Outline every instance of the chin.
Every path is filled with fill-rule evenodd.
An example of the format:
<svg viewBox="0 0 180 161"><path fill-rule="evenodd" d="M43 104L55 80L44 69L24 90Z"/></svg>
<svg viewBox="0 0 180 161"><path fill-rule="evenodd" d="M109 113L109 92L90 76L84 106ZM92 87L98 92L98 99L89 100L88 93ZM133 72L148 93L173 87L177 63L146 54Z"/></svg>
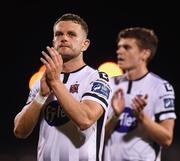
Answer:
<svg viewBox="0 0 180 161"><path fill-rule="evenodd" d="M69 55L62 55L62 58L64 62L66 62L72 59L73 59L73 57Z"/></svg>

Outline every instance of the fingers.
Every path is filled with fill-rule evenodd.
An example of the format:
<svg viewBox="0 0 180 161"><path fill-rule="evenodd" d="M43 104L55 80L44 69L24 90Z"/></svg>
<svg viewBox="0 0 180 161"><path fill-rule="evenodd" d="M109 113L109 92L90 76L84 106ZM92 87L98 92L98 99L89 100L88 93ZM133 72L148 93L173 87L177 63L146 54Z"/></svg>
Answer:
<svg viewBox="0 0 180 161"><path fill-rule="evenodd" d="M114 93L122 96L123 94L123 90L120 88Z"/></svg>
<svg viewBox="0 0 180 161"><path fill-rule="evenodd" d="M54 57L56 61L55 62L59 63L57 64L62 63L62 57L61 56L54 47L51 47L51 49L55 55L55 57Z"/></svg>
<svg viewBox="0 0 180 161"><path fill-rule="evenodd" d="M59 60L60 56L59 54L53 47L49 48L51 47L47 47L47 51L48 51L51 58L55 65L56 66L58 66L60 62L60 58Z"/></svg>
<svg viewBox="0 0 180 161"><path fill-rule="evenodd" d="M44 51L42 51L42 54L44 56L40 58L41 62L49 68L51 67L52 68L57 68L62 62L61 56L59 54L53 47L49 48L51 47L46 47L46 48L48 52L48 54Z"/></svg>
<svg viewBox="0 0 180 161"><path fill-rule="evenodd" d="M46 77L45 75L47 82L48 83L53 81L51 80L58 80L59 78L59 76L62 71L63 62L60 54L52 47L47 47L47 52L43 51L42 52L43 57L40 58L41 62L46 66Z"/></svg>
<svg viewBox="0 0 180 161"><path fill-rule="evenodd" d="M140 113L144 108L147 104L147 100L148 96L147 94L143 96L138 95L133 98L132 101L132 105L133 109L136 113Z"/></svg>
<svg viewBox="0 0 180 161"><path fill-rule="evenodd" d="M112 100L116 99L120 99L118 100L122 99L123 95L123 93L122 89L118 89L114 94L112 98Z"/></svg>
<svg viewBox="0 0 180 161"><path fill-rule="evenodd" d="M54 62L53 61L49 55L43 51L42 50L42 54L44 57L45 58L41 57L40 59L42 63L46 66L46 68L50 70L51 67L54 67L55 68Z"/></svg>
<svg viewBox="0 0 180 161"><path fill-rule="evenodd" d="M111 105L113 109L116 116L119 116L122 112L124 109L124 105L125 105L124 101L124 97L123 94L122 89L118 89L114 94L111 100Z"/></svg>

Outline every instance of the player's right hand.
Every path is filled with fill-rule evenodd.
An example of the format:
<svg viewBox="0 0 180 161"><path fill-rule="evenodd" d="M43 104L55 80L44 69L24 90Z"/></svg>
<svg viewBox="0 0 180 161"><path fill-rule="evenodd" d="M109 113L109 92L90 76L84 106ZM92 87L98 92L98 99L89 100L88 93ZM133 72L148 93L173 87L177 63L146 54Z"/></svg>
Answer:
<svg viewBox="0 0 180 161"><path fill-rule="evenodd" d="M46 96L50 94L51 90L46 79L47 79L46 76L46 71L45 71L40 81L40 93L42 96Z"/></svg>
<svg viewBox="0 0 180 161"><path fill-rule="evenodd" d="M111 105L113 109L116 116L118 116L123 112L125 104L125 102L122 89L118 89L114 94L111 100Z"/></svg>

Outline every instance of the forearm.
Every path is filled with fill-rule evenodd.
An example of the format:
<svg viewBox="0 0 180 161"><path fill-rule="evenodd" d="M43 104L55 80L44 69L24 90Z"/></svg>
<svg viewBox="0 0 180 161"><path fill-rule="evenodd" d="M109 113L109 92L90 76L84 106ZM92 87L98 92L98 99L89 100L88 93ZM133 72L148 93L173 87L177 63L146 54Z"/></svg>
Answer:
<svg viewBox="0 0 180 161"><path fill-rule="evenodd" d="M114 129L116 126L119 119L118 120L119 116L113 115L107 120L105 127L105 142L108 140L114 130Z"/></svg>
<svg viewBox="0 0 180 161"><path fill-rule="evenodd" d="M76 125L80 127L80 129L85 129L92 125L96 119L96 111L94 111L89 107L88 103L82 102L77 101L73 96L67 89L63 83L59 81L58 81L51 83L51 88L53 92L57 98L61 106L65 112L71 119ZM96 110L95 108L94 110Z"/></svg>
<svg viewBox="0 0 180 161"><path fill-rule="evenodd" d="M160 123L160 124L155 122L149 118L149 117L144 114L143 115L143 116L140 121L140 125L141 125L144 131L146 131L147 135L153 140L159 144L165 147L169 146L172 142L173 134L173 126L174 126L173 122L170 121L172 120L165 121L169 123Z"/></svg>
<svg viewBox="0 0 180 161"><path fill-rule="evenodd" d="M34 101L24 107L21 112L19 112L16 116L14 120L14 133L16 137L21 138L26 138L30 135L38 121L41 110L41 106L43 105L38 104L38 103Z"/></svg>

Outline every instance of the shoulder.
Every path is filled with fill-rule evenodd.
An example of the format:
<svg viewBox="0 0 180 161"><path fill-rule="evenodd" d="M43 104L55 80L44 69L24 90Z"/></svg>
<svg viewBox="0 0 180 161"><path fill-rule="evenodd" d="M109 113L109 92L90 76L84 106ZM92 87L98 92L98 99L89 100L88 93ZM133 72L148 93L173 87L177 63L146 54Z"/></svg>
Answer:
<svg viewBox="0 0 180 161"><path fill-rule="evenodd" d="M151 72L149 75L150 79L148 79L152 81L150 82L153 83L156 87L156 88L159 92L162 91L163 92L174 93L174 89L172 85L168 80L164 79L158 75Z"/></svg>
<svg viewBox="0 0 180 161"><path fill-rule="evenodd" d="M123 75L115 76L111 77L110 79L110 83L116 85L117 85L123 82L127 81L126 76L124 73Z"/></svg>
<svg viewBox="0 0 180 161"><path fill-rule="evenodd" d="M98 79L108 83L109 81L109 77L107 73L102 71L100 71L89 66L86 66L87 76L89 79L93 79L97 80Z"/></svg>

